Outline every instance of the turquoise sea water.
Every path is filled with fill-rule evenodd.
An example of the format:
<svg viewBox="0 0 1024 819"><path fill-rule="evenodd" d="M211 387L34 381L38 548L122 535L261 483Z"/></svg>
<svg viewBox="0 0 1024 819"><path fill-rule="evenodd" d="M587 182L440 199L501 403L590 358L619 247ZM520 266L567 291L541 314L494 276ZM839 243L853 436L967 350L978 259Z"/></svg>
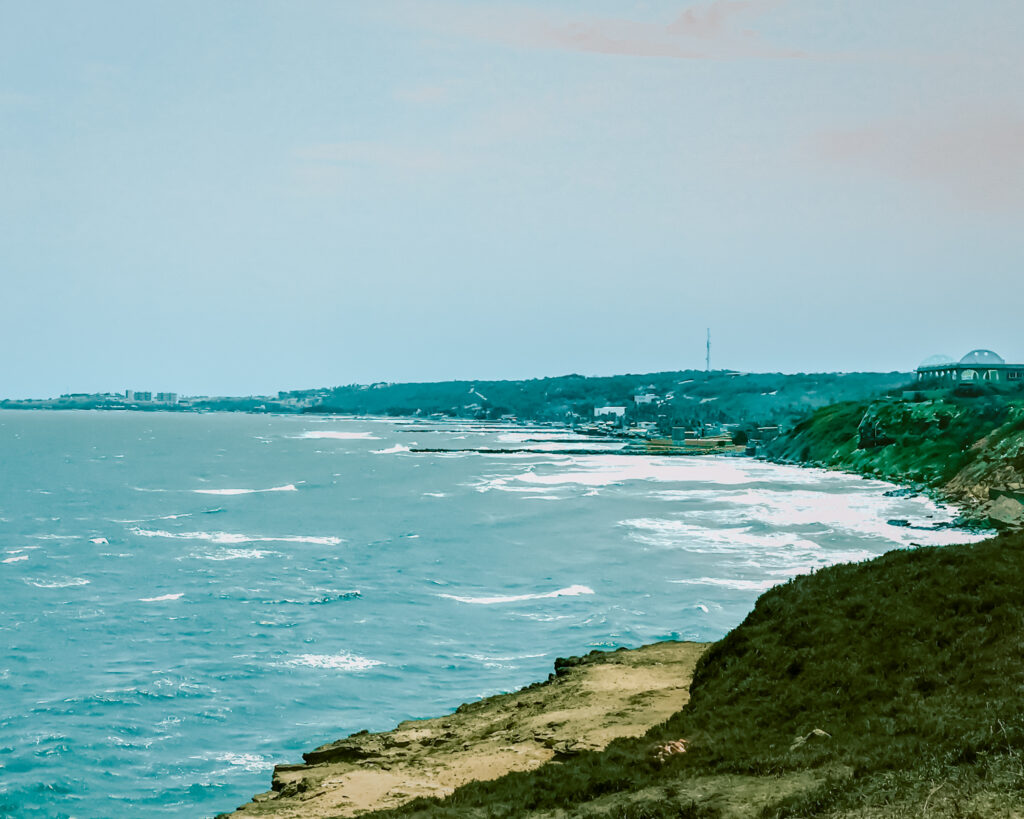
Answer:
<svg viewBox="0 0 1024 819"><path fill-rule="evenodd" d="M537 433L469 425L221 414L0 412L0 815L51 817L207 816L232 808L268 786L273 763L299 761L301 751L361 729L385 730L404 718L436 715L470 699L523 685L546 676L555 657L667 638L713 640L741 621L763 589L799 573L917 543L961 542L970 534L892 526L889 518L931 525L953 517L924 498L885 497L889 485L838 474L725 458L646 458L617 455L410 453L406 447L519 446Z"/></svg>

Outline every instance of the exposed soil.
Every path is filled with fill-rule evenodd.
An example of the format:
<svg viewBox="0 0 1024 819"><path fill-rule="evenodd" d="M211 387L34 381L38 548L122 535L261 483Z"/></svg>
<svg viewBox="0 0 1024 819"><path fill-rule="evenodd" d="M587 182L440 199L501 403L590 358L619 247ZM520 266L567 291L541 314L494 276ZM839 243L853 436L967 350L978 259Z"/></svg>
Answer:
<svg viewBox="0 0 1024 819"><path fill-rule="evenodd" d="M493 779L513 771L530 770L556 758L565 758L584 750L601 749L618 737L639 736L681 709L689 698L689 687L696 662L707 647L706 643L662 642L637 649L593 654L561 666L548 682L462 706L453 714L437 718L403 722L394 731L378 734L361 733L303 754L307 764L276 767L271 791L261 794L229 816L266 816L309 819L353 816L371 810L395 807L420 796L445 796L468 781Z"/></svg>

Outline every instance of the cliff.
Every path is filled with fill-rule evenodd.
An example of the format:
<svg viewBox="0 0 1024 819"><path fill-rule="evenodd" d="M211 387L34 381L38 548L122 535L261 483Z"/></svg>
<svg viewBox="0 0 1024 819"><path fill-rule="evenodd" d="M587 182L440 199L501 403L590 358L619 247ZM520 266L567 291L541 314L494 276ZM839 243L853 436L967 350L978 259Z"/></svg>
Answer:
<svg viewBox="0 0 1024 819"><path fill-rule="evenodd" d="M369 808L387 808L388 817L505 819L519 816L710 819L815 816L840 818L1024 816L1024 722L1019 705L1024 673L1024 534L1008 534L979 544L894 551L866 563L837 565L766 591L744 622L711 648L670 644L591 658L546 684L464 707L447 718L403 725L386 736L359 735L318 750L302 768L279 768L274 791L245 806L238 815L349 816ZM619 687L619 673L637 657L656 670L659 652L686 651L686 659L665 662L661 685L669 694L658 708L646 712L648 698L632 687L604 699ZM597 736L587 726L620 717L633 707L654 725L639 737L640 721L602 748L617 729ZM493 759L519 759L523 741L548 753L501 769L488 766ZM363 798L373 780L382 799Z"/></svg>
<svg viewBox="0 0 1024 819"><path fill-rule="evenodd" d="M495 779L511 772L531 770L551 761L603 749L614 739L640 735L684 707L695 664L707 645L692 643L664 642L629 651L594 652L586 657L555 661L556 672L545 683L464 705L451 714L438 718L404 722L392 731L380 734L359 733L304 754L305 764L276 766L272 790L259 795L230 816L313 817L346 817L369 811L399 806L418 797L443 797L471 781Z"/></svg>
<svg viewBox="0 0 1024 819"><path fill-rule="evenodd" d="M884 398L869 402L850 402L828 406L814 413L766 447L766 455L775 460L842 469L911 485L967 507L972 519L995 526L1020 526L1024 521L1024 398L1018 393L962 397L948 392Z"/></svg>

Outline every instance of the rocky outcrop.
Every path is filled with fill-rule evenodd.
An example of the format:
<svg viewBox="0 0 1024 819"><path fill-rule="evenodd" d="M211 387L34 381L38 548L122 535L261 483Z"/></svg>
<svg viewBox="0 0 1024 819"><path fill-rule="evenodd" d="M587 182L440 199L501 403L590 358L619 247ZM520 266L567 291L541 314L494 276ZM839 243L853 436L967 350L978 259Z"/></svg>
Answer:
<svg viewBox="0 0 1024 819"><path fill-rule="evenodd" d="M689 686L697 660L708 646L695 643L663 642L632 650L594 652L584 657L557 660L549 681L461 706L452 714L438 718L403 722L395 730L375 735L364 731L303 754L304 764L276 766L270 790L256 796L230 817L271 816L281 819L352 816L369 810L396 807L420 796L445 796L468 781L493 779L513 771L530 770L550 761L561 761L586 751L602 749L615 738L640 735L680 710L689 698Z"/></svg>

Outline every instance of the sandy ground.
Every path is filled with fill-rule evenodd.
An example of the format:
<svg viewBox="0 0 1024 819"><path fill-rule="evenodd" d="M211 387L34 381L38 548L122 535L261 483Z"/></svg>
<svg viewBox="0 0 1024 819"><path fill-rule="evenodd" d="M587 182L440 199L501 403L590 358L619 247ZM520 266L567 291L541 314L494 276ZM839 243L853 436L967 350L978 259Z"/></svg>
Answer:
<svg viewBox="0 0 1024 819"><path fill-rule="evenodd" d="M395 807L419 796L444 796L466 782L496 778L512 771L529 770L556 758L563 758L583 750L600 749L616 738L641 735L676 712L687 702L694 668L707 644L663 642L628 651L622 650L584 659L546 683L461 706L454 714L438 718L404 722L391 732L376 734L361 733L303 754L307 764L277 766L271 789L227 816L266 816L309 819L352 816L374 809Z"/></svg>

